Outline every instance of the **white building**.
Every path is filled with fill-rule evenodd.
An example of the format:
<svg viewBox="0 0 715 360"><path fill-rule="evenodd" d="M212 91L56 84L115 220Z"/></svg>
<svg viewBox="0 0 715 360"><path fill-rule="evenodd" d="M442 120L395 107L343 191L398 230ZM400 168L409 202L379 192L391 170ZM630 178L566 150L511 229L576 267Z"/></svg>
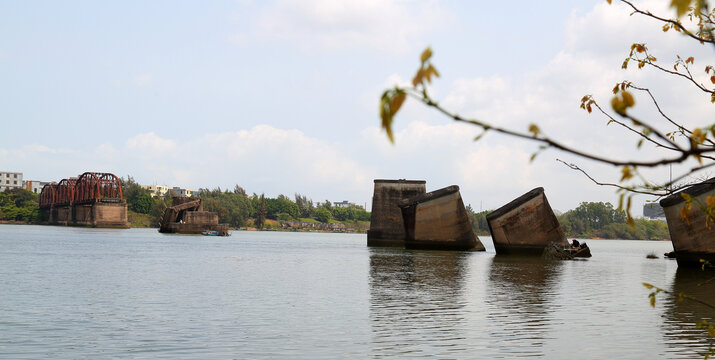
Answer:
<svg viewBox="0 0 715 360"><path fill-rule="evenodd" d="M169 191L169 187L165 185L142 185L141 187L149 191L153 197L162 197L168 193Z"/></svg>
<svg viewBox="0 0 715 360"><path fill-rule="evenodd" d="M23 182L23 188L29 191L31 191L37 194L40 194L44 186L50 182L46 182L34 180L26 180L24 181Z"/></svg>
<svg viewBox="0 0 715 360"><path fill-rule="evenodd" d="M192 197L195 191L193 190L188 189L184 189L177 187L173 187L170 191L172 196L177 197Z"/></svg>
<svg viewBox="0 0 715 360"><path fill-rule="evenodd" d="M10 172L0 171L0 191L4 191L8 189L19 188L23 187L23 172Z"/></svg>
<svg viewBox="0 0 715 360"><path fill-rule="evenodd" d="M351 204L346 200L339 202L334 202L333 205L334 207L343 208L348 208Z"/></svg>

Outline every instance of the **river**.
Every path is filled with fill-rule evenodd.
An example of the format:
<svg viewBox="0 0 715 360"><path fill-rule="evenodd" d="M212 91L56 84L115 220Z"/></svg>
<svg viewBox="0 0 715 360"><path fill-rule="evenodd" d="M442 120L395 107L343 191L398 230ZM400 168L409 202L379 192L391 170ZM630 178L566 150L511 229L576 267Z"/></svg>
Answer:
<svg viewBox="0 0 715 360"><path fill-rule="evenodd" d="M702 318L714 319L715 313L705 307L659 295L654 309L648 302L648 290L640 284L645 281L671 291L688 293L715 303L715 281L697 286L714 275L678 268L676 261L663 259L661 254L672 249L671 242L587 240L594 257L585 260L559 261L495 256L490 238L481 237L488 252L415 251L366 247L366 235L353 234L258 232L236 231L229 237L214 237L160 234L154 229L119 230L41 226L0 225L0 359L99 359L120 358L143 359L231 359L276 358L304 359L423 358L462 359L536 357L551 359L700 359L710 341L694 324ZM652 251L662 258L645 259Z"/></svg>

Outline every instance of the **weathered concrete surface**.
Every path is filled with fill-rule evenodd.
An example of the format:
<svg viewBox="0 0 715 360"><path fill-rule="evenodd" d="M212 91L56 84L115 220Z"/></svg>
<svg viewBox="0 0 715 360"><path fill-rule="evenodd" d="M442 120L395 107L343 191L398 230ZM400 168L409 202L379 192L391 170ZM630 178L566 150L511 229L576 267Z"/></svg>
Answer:
<svg viewBox="0 0 715 360"><path fill-rule="evenodd" d="M664 210L676 258L679 266L701 266L700 258L715 263L715 227L711 219L709 230L706 224L707 214L695 204L707 204L706 197L715 195L715 177L687 188L660 201L660 204ZM680 214L686 205L682 193L690 195L695 203L689 210L685 209L688 220L683 219Z"/></svg>
<svg viewBox="0 0 715 360"><path fill-rule="evenodd" d="M367 233L367 246L404 246L406 237L401 209L399 208L398 203L402 200L422 194L426 193L425 186L426 182L423 180L394 180L376 179L374 182L374 192L372 201L371 220L370 228Z"/></svg>
<svg viewBox="0 0 715 360"><path fill-rule="evenodd" d="M532 190L486 216L495 248L496 254L510 254L517 253L541 255L546 246L552 243L564 247L569 245L565 235L545 196L543 187L539 187Z"/></svg>
<svg viewBox="0 0 715 360"><path fill-rule="evenodd" d="M76 204L69 206L65 206L51 207L43 211L48 211L48 224L54 225L83 226L107 228L129 228L129 224L127 220L127 207L126 203L114 203L92 202L94 203Z"/></svg>
<svg viewBox="0 0 715 360"><path fill-rule="evenodd" d="M461 197L458 186L455 185L403 200L399 203L403 216L406 235L405 246L411 248L449 250L473 250L484 251L485 248L474 233Z"/></svg>

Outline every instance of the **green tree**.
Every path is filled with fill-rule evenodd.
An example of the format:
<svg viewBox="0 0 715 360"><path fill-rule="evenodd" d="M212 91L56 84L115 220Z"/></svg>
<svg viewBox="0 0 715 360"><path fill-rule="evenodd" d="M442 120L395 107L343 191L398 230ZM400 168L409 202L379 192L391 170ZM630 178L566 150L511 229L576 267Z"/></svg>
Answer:
<svg viewBox="0 0 715 360"><path fill-rule="evenodd" d="M33 192L19 188L14 188L12 189L6 189L4 192L0 193L0 220L4 220L28 222L36 222L40 220L39 205L39 196Z"/></svg>
<svg viewBox="0 0 715 360"><path fill-rule="evenodd" d="M280 195L274 199L269 198L265 200L266 204L267 213L266 217L273 219L277 219L277 215L281 213L289 214L293 219L297 219L300 215L300 211L297 205L284 195Z"/></svg>
<svg viewBox="0 0 715 360"><path fill-rule="evenodd" d="M328 223L332 219L332 215L330 211L327 208L323 207L319 207L319 208L315 210L315 219L320 222L324 223Z"/></svg>
<svg viewBox="0 0 715 360"><path fill-rule="evenodd" d="M315 208L312 200L303 195L296 193L295 196L295 203L298 207L299 211L299 216L303 218L308 218L312 217L315 210Z"/></svg>
<svg viewBox="0 0 715 360"><path fill-rule="evenodd" d="M264 195L263 194L260 196L260 200L257 212L256 220L255 224L257 228L261 229L263 228L265 224L266 214L266 203Z"/></svg>

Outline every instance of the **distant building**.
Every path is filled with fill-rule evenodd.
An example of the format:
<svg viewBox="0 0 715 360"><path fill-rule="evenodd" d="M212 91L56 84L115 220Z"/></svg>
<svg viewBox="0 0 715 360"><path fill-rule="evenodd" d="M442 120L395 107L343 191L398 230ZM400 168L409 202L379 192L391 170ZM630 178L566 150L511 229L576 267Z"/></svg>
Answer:
<svg viewBox="0 0 715 360"><path fill-rule="evenodd" d="M178 187L174 187L168 191L172 192L171 193L171 196L176 197L192 197L195 191L193 190L187 189L183 189Z"/></svg>
<svg viewBox="0 0 715 360"><path fill-rule="evenodd" d="M643 216L648 219L665 220L665 216L664 211L660 204L656 203L645 203L643 209Z"/></svg>
<svg viewBox="0 0 715 360"><path fill-rule="evenodd" d="M169 187L165 185L142 185L141 187L149 191L152 196L155 197L162 197L166 195L169 191Z"/></svg>
<svg viewBox="0 0 715 360"><path fill-rule="evenodd" d="M346 200L339 202L334 202L333 205L334 207L343 208L348 208L351 204Z"/></svg>
<svg viewBox="0 0 715 360"><path fill-rule="evenodd" d="M10 172L0 171L0 191L4 191L8 189L19 188L23 187L23 172Z"/></svg>
<svg viewBox="0 0 715 360"><path fill-rule="evenodd" d="M31 191L37 194L40 194L43 188L46 184L49 184L49 182L40 181L34 180L26 180L24 181L23 182L23 188L29 191Z"/></svg>

